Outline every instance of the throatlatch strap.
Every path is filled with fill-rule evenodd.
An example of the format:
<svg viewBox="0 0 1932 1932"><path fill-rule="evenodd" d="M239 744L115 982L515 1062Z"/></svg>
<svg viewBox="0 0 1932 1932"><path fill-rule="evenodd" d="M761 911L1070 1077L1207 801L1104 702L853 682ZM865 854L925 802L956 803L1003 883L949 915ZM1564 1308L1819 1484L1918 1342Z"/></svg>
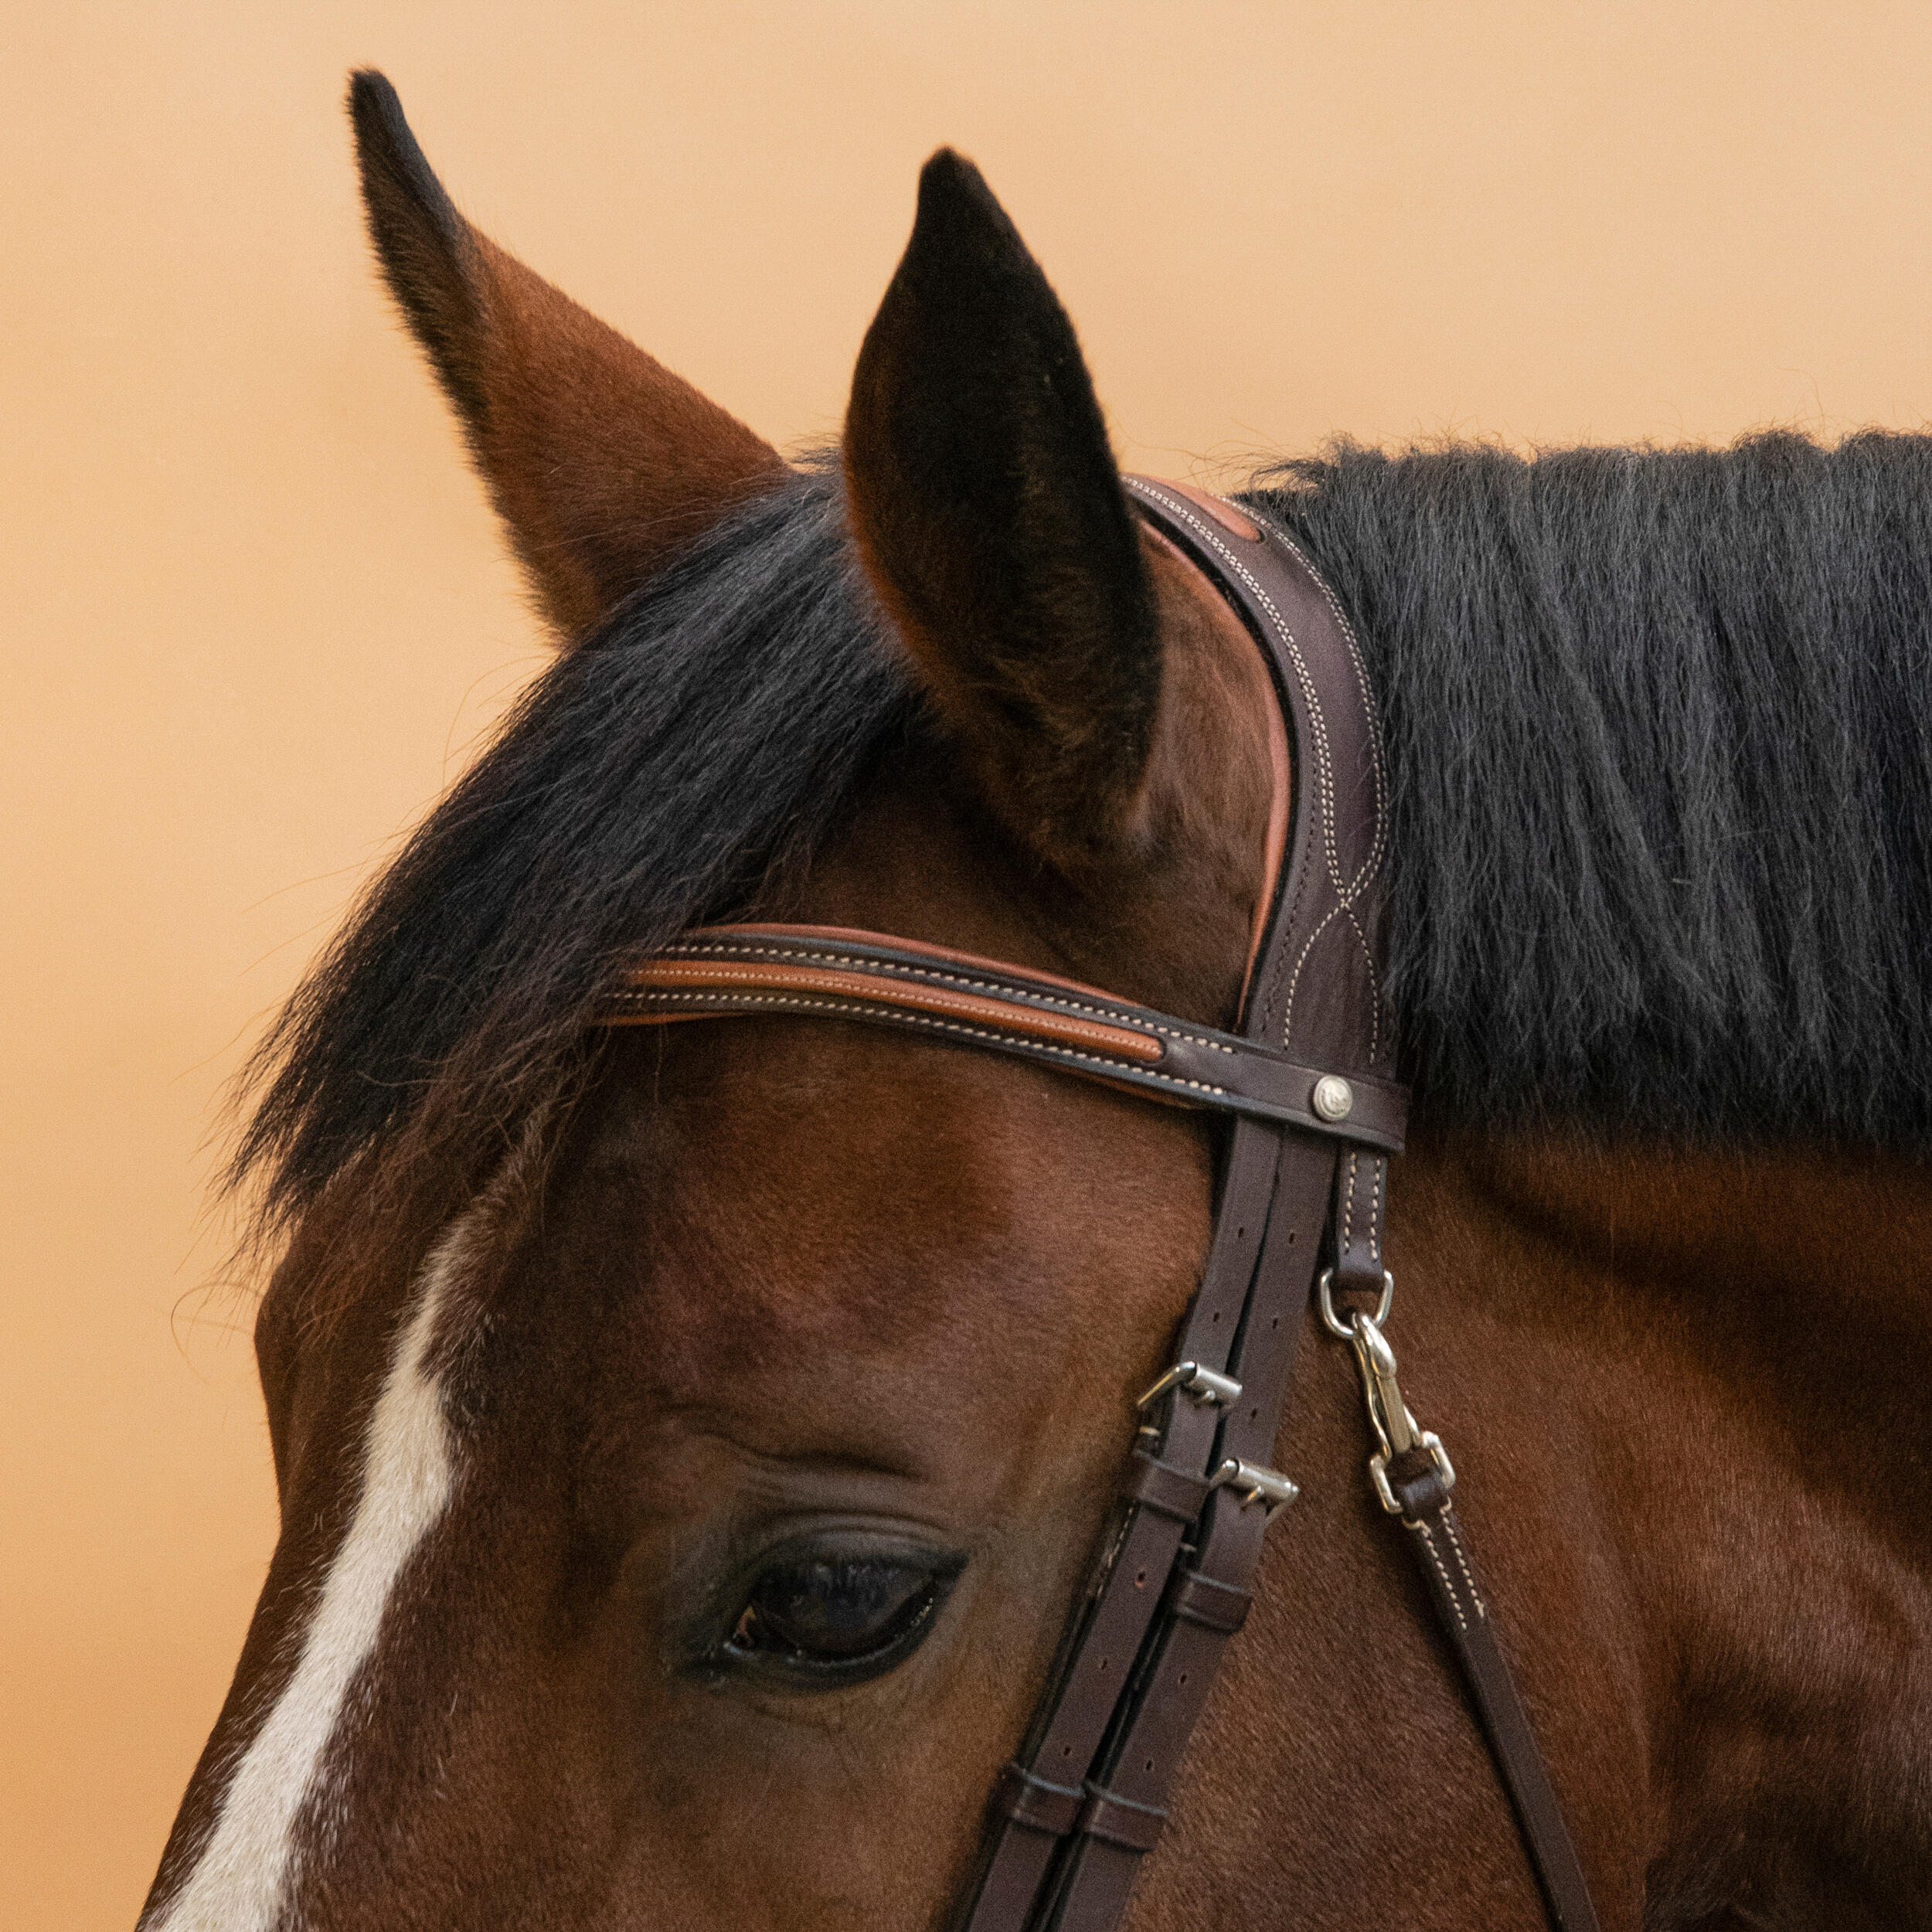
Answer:
<svg viewBox="0 0 1932 1932"><path fill-rule="evenodd" d="M1238 1032L1225 1033L1043 974L889 937L834 929L748 925L698 930L627 973L600 1010L603 1024L652 1024L751 1014L831 1017L898 1028L1232 1116L1207 1257L1168 1371L1146 1395L1113 1518L1029 1731L992 1795L984 1847L957 1914L957 1932L1107 1932L1124 1913L1139 1861L1158 1839L1168 1795L1226 1643L1244 1621L1267 1522L1296 1492L1272 1464L1296 1347L1325 1244L1325 1292L1381 1290L1389 1154L1400 1151L1408 1096L1393 1077L1393 1027L1381 997L1386 788L1372 699L1358 644L1332 593L1291 539L1223 504L1133 477L1124 483L1148 520L1202 569L1262 649L1288 731L1293 793L1284 849L1250 971ZM1447 1507L1398 1458L1387 1475L1411 1485L1403 1518L1468 1681L1556 1920L1564 1932L1596 1932L1580 1870Z"/></svg>

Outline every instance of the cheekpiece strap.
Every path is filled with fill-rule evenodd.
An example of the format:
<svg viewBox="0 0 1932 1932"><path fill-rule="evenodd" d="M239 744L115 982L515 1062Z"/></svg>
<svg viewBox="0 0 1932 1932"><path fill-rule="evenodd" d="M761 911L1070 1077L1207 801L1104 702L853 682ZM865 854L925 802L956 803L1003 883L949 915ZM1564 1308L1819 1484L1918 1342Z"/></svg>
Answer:
<svg viewBox="0 0 1932 1932"><path fill-rule="evenodd" d="M1265 1525L1296 1492L1271 1463L1291 1365L1332 1206L1353 1254L1379 1256L1386 1157L1402 1147L1408 1094L1393 1076L1394 1027L1381 995L1387 791L1372 699L1359 648L1336 600L1293 541L1220 500L1131 476L1124 485L1146 522L1198 566L1252 636L1270 674L1286 742L1270 821L1269 880L1236 1030L1226 1032L1044 973L893 937L841 929L750 924L699 929L622 973L598 1012L602 1025L656 1025L742 1015L821 1017L895 1028L951 1045L1017 1056L1061 1073L1230 1117L1208 1256L1168 1372L1146 1395L1124 1461L1120 1503L1031 1726L990 1801L982 1854L958 1906L957 1932L1104 1932L1119 1920L1140 1860L1158 1840L1175 1775L1223 1648L1244 1618Z"/></svg>
<svg viewBox="0 0 1932 1932"><path fill-rule="evenodd" d="M1274 1461L1291 1371L1326 1233L1344 1195L1352 1254L1379 1256L1387 1155L1398 1150L1406 1094L1393 1078L1394 1028L1381 993L1385 927L1381 891L1387 790L1372 698L1359 645L1338 605L1301 549L1276 529L1216 499L1133 477L1125 486L1148 522L1199 566L1252 636L1269 670L1288 740L1287 829L1234 1036L1188 1026L1216 1085L1242 1094L1220 1172L1213 1234L1196 1296L1174 1345L1174 1367L1146 1393L1121 1519L1109 1533L1070 1640L1015 1761L1019 1770L1106 1793L1107 1808L1058 1830L995 1808L980 1866L955 1923L961 1932L1105 1932L1122 1917L1140 1859L1151 1846L1224 1648L1243 1621L1267 1523L1296 1492ZM1118 1010L1087 1016L1117 1025Z"/></svg>

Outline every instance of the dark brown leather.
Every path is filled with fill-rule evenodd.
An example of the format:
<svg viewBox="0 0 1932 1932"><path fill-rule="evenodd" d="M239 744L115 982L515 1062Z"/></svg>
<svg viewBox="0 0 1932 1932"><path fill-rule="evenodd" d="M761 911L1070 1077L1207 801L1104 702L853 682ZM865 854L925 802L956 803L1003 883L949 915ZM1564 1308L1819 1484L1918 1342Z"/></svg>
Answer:
<svg viewBox="0 0 1932 1932"><path fill-rule="evenodd" d="M1289 539L1200 494L1128 478L1127 487L1153 526L1199 564L1254 637L1270 668L1292 743L1293 811L1248 979L1239 1032L1228 1035L1049 975L875 934L758 926L699 930L630 972L601 1010L607 1025L784 1012L896 1026L1232 1115L1207 1258L1172 1358L1189 1372L1152 1403L1124 1462L1120 1498L1029 1730L992 1796L984 1848L956 1918L961 1932L1107 1932L1124 1913L1140 1859L1157 1842L1170 1791L1226 1643L1243 1622L1267 1519L1290 1488L1271 1468L1291 1366L1319 1262L1327 1260L1332 1295L1379 1297L1389 1153L1400 1150L1407 1094L1393 1078L1393 1024L1380 994L1386 789L1372 699L1357 642L1328 587ZM1489 1622L1437 1464L1421 1451L1396 1459L1386 1473L1512 1797L1555 1922L1566 1932L1597 1932L1580 1869Z"/></svg>
<svg viewBox="0 0 1932 1932"><path fill-rule="evenodd" d="M1121 1796L1144 1803L1159 1803L1171 1787L1212 1683L1234 1620L1179 1614L1215 1600L1247 1597L1267 1520L1260 1505L1245 1506L1230 1487L1213 1494L1196 1534L1196 1551L1170 1591L1170 1613L1155 1629L1143 1668L1141 1695L1119 1713L1102 1754L1100 1778ZM1243 1384L1243 1396L1226 1417L1216 1454L1264 1464L1274 1461L1274 1446L1321 1237L1334 1155L1301 1137L1283 1137L1277 1145L1274 1196L1235 1372ZM1092 1929L1113 1926L1124 1908L1138 1855L1116 1842L1076 1838L1061 1872L1054 1911L1041 1924ZM1191 1323L1182 1353L1196 1345Z"/></svg>
<svg viewBox="0 0 1932 1932"><path fill-rule="evenodd" d="M1537 1875L1553 1923L1563 1932L1598 1932L1598 1920L1548 1771L1496 1637L1468 1544L1434 1458L1419 1448L1392 1459L1386 1475L1402 1512L1400 1519L1442 1627L1460 1665Z"/></svg>
<svg viewBox="0 0 1932 1932"><path fill-rule="evenodd" d="M1358 1291L1378 1298L1384 1281L1385 1266L1382 1249L1382 1229L1387 1192L1388 1162L1380 1154L1363 1148L1345 1151L1337 1163L1331 1221L1333 1236L1332 1290L1341 1295Z"/></svg>
<svg viewBox="0 0 1932 1932"><path fill-rule="evenodd" d="M1184 1569L1177 1572L1168 1590L1165 1608L1172 1616L1231 1636L1243 1627L1252 1600L1251 1594L1244 1589L1217 1582L1198 1573Z"/></svg>
<svg viewBox="0 0 1932 1932"><path fill-rule="evenodd" d="M1144 1451L1135 1451L1129 1459L1129 1474L1121 1488L1124 1499L1172 1516L1184 1524L1191 1524L1199 1515L1213 1489L1206 1478L1192 1474L1161 1461Z"/></svg>
<svg viewBox="0 0 1932 1932"><path fill-rule="evenodd" d="M1059 1836L1074 1830L1087 1800L1087 1791L1080 1786L1059 1786L1030 1774L1015 1764L1004 1767L993 1798L995 1809L1022 1825Z"/></svg>
<svg viewBox="0 0 1932 1932"><path fill-rule="evenodd" d="M1099 1758L1135 1662L1157 1617L1189 1525L1161 1508L1137 1507L1111 1528L1096 1574L1083 1597L1074 1630L1016 1760L1032 1774L1057 1782L1085 1780ZM1209 1255L1176 1358L1225 1372L1260 1260L1281 1137L1278 1129L1250 1119L1236 1119L1221 1178ZM1141 1852L1111 1840L1064 1838L995 1813L991 1821L980 1868L961 1923L978 1932L1015 1932L1030 1923L1044 1886L1070 1842L1102 1845L1132 1869ZM1168 1398L1158 1461L1201 1481L1219 1462L1219 1412L1181 1397ZM1321 1228L1318 1209L1312 1227L1300 1236L1312 1263Z"/></svg>
<svg viewBox="0 0 1932 1932"><path fill-rule="evenodd" d="M1155 527L1204 568L1263 649L1289 727L1295 796L1284 865L1249 983L1240 1033L1269 1053L1345 1075L1352 1102L1342 1121L1322 1120L1304 1088L1302 1119L1240 1117L1230 1138L1209 1256L1173 1358L1235 1376L1243 1394L1224 1414L1174 1393L1164 1399L1158 1461L1206 1478L1231 1460L1264 1467L1272 1461L1288 1376L1336 1183L1337 1146L1379 1153L1366 1098L1393 1080L1393 1029L1380 995L1380 865L1386 848L1386 786L1372 700L1357 644L1325 584L1285 538L1250 521L1249 539L1180 493L1132 478L1128 487ZM1225 1486L1211 1492L1195 1533L1193 1556L1156 1604L1147 1583L1166 1573L1180 1547L1179 1525L1155 1508L1133 1509L1106 1555L1060 1679L1050 1689L1020 1759L1040 1775L1069 1776L1077 1764L1095 1787L1150 1814L1162 1808L1235 1619L1182 1614L1209 1602L1246 1600L1267 1516ZM995 1818L963 1932L1100 1932L1118 1921L1145 1848L1121 1832L1093 1830L1086 1818L1066 1845ZM1377 1217L1351 1236L1379 1253L1384 1188L1370 1188L1361 1211ZM1133 1682L1122 1696L1123 1648L1132 1638Z"/></svg>
<svg viewBox="0 0 1932 1932"><path fill-rule="evenodd" d="M1172 1019L1087 987L1037 978L1021 969L881 936L852 934L837 944L808 941L760 928L696 928L658 956L628 969L600 1010L603 1024L654 1024L683 1019L780 1013L857 1019L1045 1062L1066 1073L1145 1090L1179 1104L1256 1115L1369 1149L1399 1150L1406 1124L1406 1089L1354 1062L1300 1064L1266 1043ZM1318 1082L1345 1071L1351 1106L1343 1118L1324 1118L1312 1103Z"/></svg>
<svg viewBox="0 0 1932 1932"><path fill-rule="evenodd" d="M1087 1802L1082 1808L1077 1828L1080 1832L1138 1857L1154 1848L1167 1816L1165 1808L1121 1798L1118 1794L1090 1787Z"/></svg>
<svg viewBox="0 0 1932 1932"><path fill-rule="evenodd" d="M755 995L779 994L827 1002L825 1010L836 1012L854 1000L1009 1031L1110 1060L1158 1066L1164 1057L1162 1041L1151 1032L1131 1029L1101 1019L1098 995L1079 1002L1063 996L1032 999L1002 984L996 962L983 962L970 978L940 964L918 970L901 958L862 956L849 947L832 952L751 940L735 928L699 929L668 954L644 963L628 975L628 987L639 1004L631 1019L646 1022L796 1005L796 998L770 1002Z"/></svg>
<svg viewBox="0 0 1932 1932"><path fill-rule="evenodd" d="M1257 524L1231 503L1196 486L1169 479L1162 479L1158 486L1164 492L1184 498L1230 532L1250 543L1257 540L1260 533Z"/></svg>

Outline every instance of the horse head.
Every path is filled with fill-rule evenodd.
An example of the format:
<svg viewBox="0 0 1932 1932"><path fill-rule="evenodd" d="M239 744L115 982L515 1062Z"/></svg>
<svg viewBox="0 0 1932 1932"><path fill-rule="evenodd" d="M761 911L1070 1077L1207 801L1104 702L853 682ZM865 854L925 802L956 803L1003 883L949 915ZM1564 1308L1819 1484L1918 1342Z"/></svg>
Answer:
<svg viewBox="0 0 1932 1932"><path fill-rule="evenodd" d="M709 1025L600 1027L597 1006L623 962L720 920L886 934L1096 988L1208 1029L1233 1025L1280 844L1283 737L1267 670L1222 594L1129 501L1073 326L974 167L944 151L926 166L911 239L861 349L838 449L795 464L481 235L455 210L379 75L351 90L371 235L391 291L437 372L560 649L494 747L422 828L279 1024L243 1158L284 1243L257 1325L283 1529L230 1693L188 1791L141 1923L148 1932L513 1927L900 1931L946 1924L1117 1508L1123 1447L1200 1279L1224 1131L1209 1116L933 1039L774 1012ZM1920 1168L1897 1151L1577 1135L1532 1110L1501 1131L1462 1107L1485 1050L1522 1057L1509 1029L1445 1029L1422 998L1409 1018L1439 1100L1403 1158L1389 1257L1426 1353L1403 1360L1417 1408L1481 1450L1466 1504L1504 1586L1487 1607L1515 1665L1605 1924L1719 1925L1852 1888L1884 1923L1921 1923L1932 1870L1923 1810L1932 1588L1893 1504L1927 1473L1909 1358L1922 1345L1932 1229ZM1250 1617L1210 1696L1128 1925L1536 1926L1543 1910L1492 1770L1361 1471L1364 1422L1349 1363L1318 1335L1298 1359L1282 1452L1307 1492L1264 1544ZM1524 972L1465 975L1468 1012L1584 1010L1526 950ZM1551 810L1529 837L1474 850L1451 885L1562 860L1580 817ZM1434 765L1444 824L1483 780L1460 739ZM1596 753L1529 745L1555 796ZM1395 633L1413 613L1364 582L1350 600ZM1705 1070L1757 1094L1728 1035ZM1403 727L1454 736L1454 692ZM1496 939L1560 954L1561 921ZM1811 1611L1766 1617L1801 1568ZM1819 1298L1811 1257L1855 1259ZM1648 885L1628 923L1675 917ZM1478 572L1434 589L1474 609ZM1461 934L1450 899L1418 930Z"/></svg>
<svg viewBox="0 0 1932 1932"><path fill-rule="evenodd" d="M986 1792L1038 1692L1114 1491L1123 1427L1192 1289L1207 1223L1214 1134L1189 1114L862 1029L757 1020L616 1037L563 1094L517 1121L456 1127L437 1157L462 1170L457 1211L369 1218L348 1197L397 1198L378 1148L305 1213L263 1305L258 1333L286 1526L232 1695L182 1811L149 1924L525 1923L907 1926L934 1920L971 1851ZM763 570L765 599L826 597L909 689L903 720L872 754L810 863L758 886L760 914L906 935L1094 981L1210 1024L1232 1015L1263 876L1273 787L1265 675L1243 631L1197 573L1131 512L1071 325L971 164L943 152L923 172L913 235L860 355L838 468L798 475L750 430L487 240L454 211L379 77L361 77L352 97L371 229L389 286L441 377L543 609L572 658L607 651L654 584ZM818 525L832 553L801 583L755 553Z"/></svg>

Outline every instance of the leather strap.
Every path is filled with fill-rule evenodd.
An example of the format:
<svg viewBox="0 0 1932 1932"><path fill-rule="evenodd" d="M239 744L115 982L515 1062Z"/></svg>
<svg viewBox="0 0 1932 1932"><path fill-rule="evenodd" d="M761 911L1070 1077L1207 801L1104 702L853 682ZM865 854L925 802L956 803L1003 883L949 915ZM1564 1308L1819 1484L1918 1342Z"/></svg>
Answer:
<svg viewBox="0 0 1932 1932"><path fill-rule="evenodd" d="M1213 1492L1196 1532L1192 1552L1178 1569L1142 1660L1134 1695L1120 1706L1101 1753L1099 1781L1118 1795L1147 1805L1165 1802L1237 1620L1230 1614L1185 1614L1213 1606L1246 1604L1270 1515L1264 1502L1250 1501L1231 1483ZM1216 1458L1254 1467L1270 1462L1320 1243L1333 1155L1297 1136L1278 1143L1274 1202L1236 1363L1243 1393L1226 1411ZM1141 1852L1092 1835L1074 1840L1057 1878L1056 1899L1037 1923L1073 1932L1097 1932L1116 1924L1125 1910Z"/></svg>
<svg viewBox="0 0 1932 1932"><path fill-rule="evenodd" d="M1130 1505L1100 1560L1064 1660L1015 1762L1024 1772L1070 1781L1073 1766L1108 1808L1085 1812L1063 1841L996 1808L982 1860L960 1920L962 1932L1101 1932L1118 1921L1253 1577L1272 1502L1259 1482L1292 1493L1270 1464L1338 1169L1393 1149L1372 1131L1379 1093L1393 1082L1393 1028L1381 1000L1379 869L1386 845L1386 787L1373 705L1358 647L1338 607L1302 554L1276 531L1132 478L1127 485L1151 522L1204 569L1263 650L1289 730L1294 793L1284 857L1248 983L1238 1034L1253 1053L1334 1073L1303 1089L1302 1117L1245 1107L1231 1134L1202 1281L1175 1351L1175 1361L1228 1378L1239 1394L1216 1403L1179 1383L1149 1417L1159 1463L1209 1488L1198 1522L1183 1526L1169 1512L1176 1485L1139 1475L1129 1484ZM1351 1242L1379 1257L1386 1186L1369 1183L1351 1210ZM1123 1805L1145 1827L1135 1834L1115 1829Z"/></svg>
<svg viewBox="0 0 1932 1932"><path fill-rule="evenodd" d="M1333 1207L1332 1211L1333 1287L1338 1293L1357 1290L1379 1295L1385 1278L1382 1237L1383 1211L1387 1194L1388 1162L1380 1153L1366 1148L1351 1148L1336 1163Z"/></svg>
<svg viewBox="0 0 1932 1932"><path fill-rule="evenodd" d="M1084 1595L1071 1638L1015 1762L1020 1771L1058 1781L1091 1782L1150 1631L1162 1621L1163 1601L1192 1523L1163 1506L1131 1504L1114 1528ZM1260 1121L1237 1119L1223 1169L1208 1258L1180 1345L1181 1359L1237 1378L1241 1366L1233 1351L1267 1245L1281 1131ZM996 1804L975 1886L960 1923L975 1932L1015 1932L1032 1923L1050 1882L1076 1845L1102 1845L1130 1877L1153 1837L1134 1844L1086 1831L1083 1818L1070 1835L1044 1832ZM1219 1406L1175 1394L1162 1399L1158 1461L1217 1502L1207 1479L1219 1467ZM1151 1811L1162 1810L1166 1780L1155 1791L1145 1780L1118 1794ZM1143 1482L1136 1455L1128 1457L1128 1493ZM1302 1236L1311 1263L1320 1225ZM1222 1580L1246 1594L1247 1576Z"/></svg>
<svg viewBox="0 0 1932 1932"><path fill-rule="evenodd" d="M901 940L831 929L738 926L695 929L659 955L628 968L603 1008L604 1024L660 1024L682 1019L773 1013L850 1019L926 1033L1043 1062L1081 1077L1144 1090L1163 1100L1271 1120L1357 1146L1395 1151L1403 1143L1407 1091L1391 1080L1361 1071L1301 1064L1265 1043L1173 1019L1084 985L1040 978L996 961L949 952L937 956Z"/></svg>
<svg viewBox="0 0 1932 1932"><path fill-rule="evenodd" d="M1560 1807L1516 1687L1496 1640L1468 1546L1435 1458L1417 1448L1391 1459L1386 1475L1400 1509L1400 1519L1440 1623L1460 1667L1514 1810L1553 1923L1562 1932L1598 1932L1598 1920Z"/></svg>

